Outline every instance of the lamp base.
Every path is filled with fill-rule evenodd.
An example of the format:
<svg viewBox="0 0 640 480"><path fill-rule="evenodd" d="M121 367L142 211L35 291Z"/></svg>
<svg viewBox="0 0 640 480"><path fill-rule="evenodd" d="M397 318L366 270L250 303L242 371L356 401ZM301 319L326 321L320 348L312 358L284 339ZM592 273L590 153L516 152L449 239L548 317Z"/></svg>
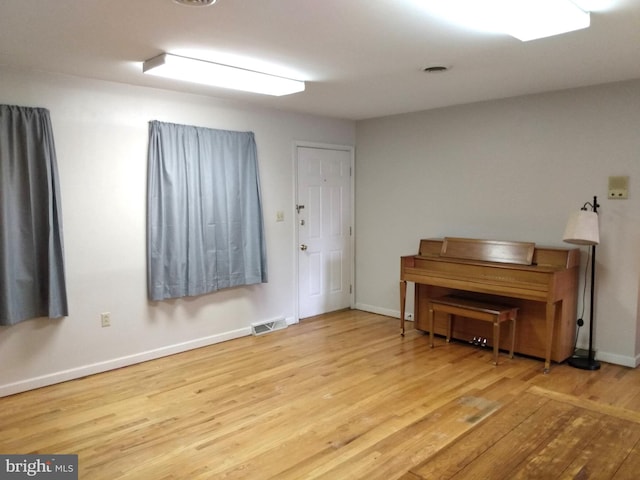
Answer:
<svg viewBox="0 0 640 480"><path fill-rule="evenodd" d="M594 359L586 358L571 358L567 361L569 365L575 368L586 370L590 370L594 371L600 369L600 363Z"/></svg>

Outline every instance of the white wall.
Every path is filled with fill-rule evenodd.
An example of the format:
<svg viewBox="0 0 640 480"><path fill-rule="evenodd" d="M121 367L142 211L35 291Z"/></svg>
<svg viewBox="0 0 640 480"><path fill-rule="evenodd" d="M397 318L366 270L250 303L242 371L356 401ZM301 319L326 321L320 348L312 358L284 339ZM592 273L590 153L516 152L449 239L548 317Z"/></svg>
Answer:
<svg viewBox="0 0 640 480"><path fill-rule="evenodd" d="M294 193L293 142L300 141L354 145L355 126L353 122L256 108L212 98L71 77L0 69L0 103L48 108L51 112L61 185L67 282L70 316L60 320L34 319L9 327L0 327L0 396L246 334L252 322L282 317L295 322L294 271ZM157 120L231 130L254 131L256 135L266 229L269 269L269 284L227 290L195 298L153 303L146 298L145 218L148 121ZM111 311L112 327L100 328L99 313ZM285 211L285 221L276 223L276 211Z"/></svg>
<svg viewBox="0 0 640 480"><path fill-rule="evenodd" d="M279 317L294 321L294 178L292 154L294 140L349 145L356 143L356 305L362 309L398 315L399 256L417 252L419 238L449 235L532 241L546 245L566 246L560 240L568 214L597 194L601 204L601 244L598 248L597 346L600 359L634 367L640 357L640 133L640 81L622 83L448 108L357 122L352 122L255 108L211 98L63 76L30 73L0 68L0 103L44 107L51 111L61 180L68 289L71 315L61 320L36 319L0 329L0 396L246 334L252 322ZM147 131L151 119L233 130L251 130L256 132L267 234L270 283L228 290L196 298L153 303L146 300L145 213ZM630 200L606 200L607 177L613 175L630 175ZM113 327L100 328L99 313L111 311ZM275 223L276 211L285 210L285 223Z"/></svg>
<svg viewBox="0 0 640 480"><path fill-rule="evenodd" d="M398 284L400 255L416 254L420 238L452 236L508 240L533 241L541 245L571 247L560 240L569 214L597 195L600 203L601 244L597 249L596 345L599 359L630 366L639 365L640 329L638 325L640 269L640 80L453 107L357 122L356 146L356 307L399 316ZM628 175L630 179L629 200L607 200L608 176ZM587 342L583 327L578 344ZM584 318L589 319L587 300Z"/></svg>

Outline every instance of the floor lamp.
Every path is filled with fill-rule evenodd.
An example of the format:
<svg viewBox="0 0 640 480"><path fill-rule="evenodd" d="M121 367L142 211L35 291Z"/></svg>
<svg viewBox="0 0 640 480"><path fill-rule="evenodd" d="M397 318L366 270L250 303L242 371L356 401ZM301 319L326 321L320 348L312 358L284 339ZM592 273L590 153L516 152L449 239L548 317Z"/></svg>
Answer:
<svg viewBox="0 0 640 480"><path fill-rule="evenodd" d="M594 196L592 204L588 202L584 204L580 211L574 212L570 217L564 233L563 240L568 243L582 245L589 245L591 248L591 274L590 297L590 315L588 356L585 358L577 357L569 359L568 363L573 367L586 370L598 370L601 364L595 360L595 354L593 348L594 306L596 246L599 242L599 231L597 210L599 206L597 202L597 197ZM591 211L587 210L590 206Z"/></svg>

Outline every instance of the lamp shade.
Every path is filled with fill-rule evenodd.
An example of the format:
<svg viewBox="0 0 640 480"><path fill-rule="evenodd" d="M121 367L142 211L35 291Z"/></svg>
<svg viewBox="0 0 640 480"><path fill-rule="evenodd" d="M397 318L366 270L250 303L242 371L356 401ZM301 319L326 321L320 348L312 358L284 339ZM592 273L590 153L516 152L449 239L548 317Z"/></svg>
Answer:
<svg viewBox="0 0 640 480"><path fill-rule="evenodd" d="M599 238L598 215L596 212L592 212L585 210L581 210L572 213L568 221L563 237L563 241L573 244L586 245L595 245L599 244Z"/></svg>

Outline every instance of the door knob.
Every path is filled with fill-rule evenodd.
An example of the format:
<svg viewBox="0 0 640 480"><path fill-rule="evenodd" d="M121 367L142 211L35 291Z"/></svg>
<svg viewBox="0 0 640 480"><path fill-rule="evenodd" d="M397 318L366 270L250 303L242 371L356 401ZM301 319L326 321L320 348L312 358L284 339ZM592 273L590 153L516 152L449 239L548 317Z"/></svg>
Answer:
<svg viewBox="0 0 640 480"><path fill-rule="evenodd" d="M308 246L304 244L301 244L300 246L300 250L305 251L307 250Z"/></svg>

